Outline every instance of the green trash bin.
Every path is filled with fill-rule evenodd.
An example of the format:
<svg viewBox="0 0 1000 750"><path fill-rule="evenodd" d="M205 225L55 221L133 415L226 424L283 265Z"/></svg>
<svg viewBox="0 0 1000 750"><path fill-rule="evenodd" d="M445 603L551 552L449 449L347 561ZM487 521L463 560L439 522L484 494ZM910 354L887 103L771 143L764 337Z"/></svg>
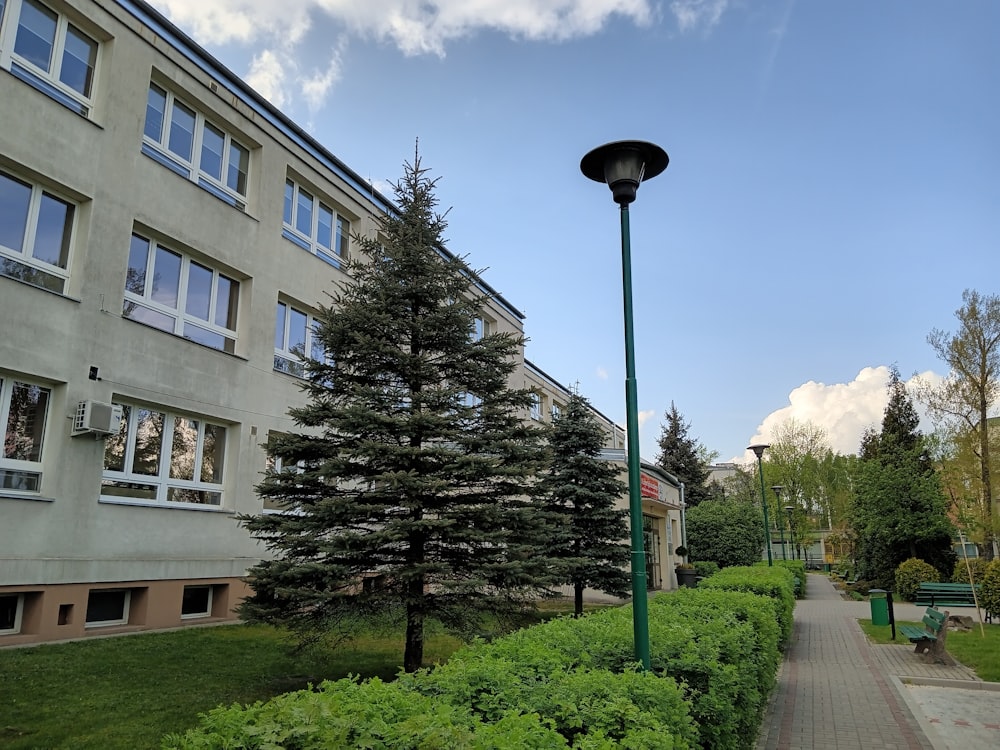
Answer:
<svg viewBox="0 0 1000 750"><path fill-rule="evenodd" d="M890 625L888 608L887 591L880 589L871 589L869 592L872 624L876 626L886 626Z"/></svg>
<svg viewBox="0 0 1000 750"><path fill-rule="evenodd" d="M832 567L830 563L824 563L822 567L824 573L830 574Z"/></svg>

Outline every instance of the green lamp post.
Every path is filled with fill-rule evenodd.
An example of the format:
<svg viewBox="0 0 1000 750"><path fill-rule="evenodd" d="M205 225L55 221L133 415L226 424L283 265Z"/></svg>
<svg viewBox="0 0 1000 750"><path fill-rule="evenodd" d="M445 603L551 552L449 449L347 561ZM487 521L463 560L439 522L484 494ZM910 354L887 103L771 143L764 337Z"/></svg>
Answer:
<svg viewBox="0 0 1000 750"><path fill-rule="evenodd" d="M595 181L606 183L612 192L614 201L620 205L624 311L626 378L627 454L631 547L631 566L635 655L645 671L650 669L646 572L642 524L639 435L634 343L631 277L629 206L635 199L639 184L658 175L666 169L669 159L665 151L657 145L642 141L618 141L605 144L587 153L581 161L580 168L584 176Z"/></svg>
<svg viewBox="0 0 1000 750"><path fill-rule="evenodd" d="M768 515L768 509L765 492L764 480L762 470L762 457L765 450L770 447L769 444L755 444L748 447L756 455L760 480L761 494L763 510L763 518L768 565L773 566L771 543Z"/></svg>

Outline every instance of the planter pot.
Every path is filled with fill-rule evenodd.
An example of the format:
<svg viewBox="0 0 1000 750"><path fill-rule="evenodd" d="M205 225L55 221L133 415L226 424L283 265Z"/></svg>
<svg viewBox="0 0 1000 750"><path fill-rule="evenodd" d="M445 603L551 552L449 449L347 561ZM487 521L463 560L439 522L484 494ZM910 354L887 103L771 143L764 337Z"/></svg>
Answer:
<svg viewBox="0 0 1000 750"><path fill-rule="evenodd" d="M692 568L676 568L675 570L679 586L694 587L697 585L698 575L696 570Z"/></svg>

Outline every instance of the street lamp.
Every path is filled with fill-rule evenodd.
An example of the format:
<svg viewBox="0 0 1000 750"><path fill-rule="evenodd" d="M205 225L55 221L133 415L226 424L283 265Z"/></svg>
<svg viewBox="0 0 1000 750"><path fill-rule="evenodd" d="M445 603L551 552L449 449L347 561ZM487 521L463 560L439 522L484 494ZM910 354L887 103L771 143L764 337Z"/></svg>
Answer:
<svg viewBox="0 0 1000 750"><path fill-rule="evenodd" d="M765 536L765 543L767 554L768 566L773 566L771 543L768 515L768 509L765 494L764 480L762 470L762 457L765 450L770 447L769 444L754 444L747 447L756 455L760 480L761 494L763 510L763 517Z"/></svg>
<svg viewBox="0 0 1000 750"><path fill-rule="evenodd" d="M790 544L792 545L793 553L793 559L795 559L795 536L794 513L795 507L792 505L786 505L784 509L788 517Z"/></svg>
<svg viewBox="0 0 1000 750"><path fill-rule="evenodd" d="M784 536L784 523L779 524L779 532L780 536L783 560L787 560ZM773 485L771 488L775 494L779 504L780 502L780 494L783 489L783 485Z"/></svg>
<svg viewBox="0 0 1000 750"><path fill-rule="evenodd" d="M665 151L657 145L641 141L618 141L605 144L587 153L580 162L580 169L585 177L608 185L612 192L614 201L620 205L623 285L626 373L627 461L628 467L634 638L636 658L645 670L650 670L646 573L643 537L638 416L633 327L629 220L628 205L635 200L639 184L658 175L666 169L669 159Z"/></svg>

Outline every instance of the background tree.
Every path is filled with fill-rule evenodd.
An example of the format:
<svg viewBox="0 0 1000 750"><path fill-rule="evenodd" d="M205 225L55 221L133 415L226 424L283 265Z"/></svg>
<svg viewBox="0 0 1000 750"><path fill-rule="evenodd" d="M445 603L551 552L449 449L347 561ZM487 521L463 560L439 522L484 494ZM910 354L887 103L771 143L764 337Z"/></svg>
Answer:
<svg viewBox="0 0 1000 750"><path fill-rule="evenodd" d="M954 564L954 554L951 549L953 529L947 515L945 498L928 452L925 438L918 429L919 418L897 370L892 367L888 388L889 396L880 431L868 430L862 439L854 482L856 494L852 522L855 533L858 576L886 587L892 587L896 566L910 558L918 558L931 564L945 576L949 576Z"/></svg>
<svg viewBox="0 0 1000 750"><path fill-rule="evenodd" d="M959 425L948 426L941 424L932 437L933 441L931 451L956 525L964 531L968 540L974 542L983 551L986 547L985 542L989 535L990 507L985 501L981 480L980 445L977 432ZM991 475L995 475L997 461L1000 456L1000 430L997 425L999 419L994 417L989 420L989 433L991 465Z"/></svg>
<svg viewBox="0 0 1000 750"><path fill-rule="evenodd" d="M944 382L936 387L924 380L919 393L937 422L948 425L954 433L968 433L978 460L978 482L986 515L984 522L984 553L989 559L998 554L997 537L1000 532L1000 501L995 500L992 487L991 452L989 433L989 417L1000 395L1000 295L982 295L975 290L964 290L962 306L955 312L959 329L953 334L937 329L932 330L927 340L939 358L949 366L950 370Z"/></svg>
<svg viewBox="0 0 1000 750"><path fill-rule="evenodd" d="M424 624L432 618L458 634L477 629L485 617L516 615L549 583L546 559L540 554L544 519L528 505L542 451L538 432L527 424L529 392L508 387L523 340L518 335L495 333L476 339L473 326L485 302L476 272L443 249L444 218L435 212L434 184L416 157L395 189L399 212L378 217L379 239L356 238L368 261L349 264L350 278L321 310L316 331L327 355L323 361L307 360L303 387L309 403L288 412L303 431L271 437L266 448L276 462L257 489L260 495L283 504L287 512L241 518L253 536L264 542L274 557L252 568L249 579L254 591L241 612L250 619L289 625L305 638L328 631L357 613L384 618L402 612L406 630L404 669L411 672L422 665Z"/></svg>
<svg viewBox="0 0 1000 750"><path fill-rule="evenodd" d="M685 420L672 401L670 409L665 415L666 422L661 426L661 433L658 439L659 453L656 461L659 466L685 484L685 501L688 508L695 506L712 495L711 490L705 485L710 473L707 467L717 455L709 451L695 439L688 436L690 426Z"/></svg>
<svg viewBox="0 0 1000 750"><path fill-rule="evenodd" d="M712 561L723 567L737 565L751 565L761 560L764 547L764 537L761 520L762 516L759 504L730 500L707 500L692 508L686 513L686 521L689 558L695 561Z"/></svg>
<svg viewBox="0 0 1000 750"><path fill-rule="evenodd" d="M628 567L630 556L628 509L616 507L628 488L619 478L619 467L598 457L605 442L604 432L586 399L574 393L552 426L549 442L550 465L541 477L538 488L542 508L548 515L552 531L545 555L561 569L561 583L573 585L575 614L582 615L584 589L589 587L614 596L623 597L629 595L631 583Z"/></svg>

